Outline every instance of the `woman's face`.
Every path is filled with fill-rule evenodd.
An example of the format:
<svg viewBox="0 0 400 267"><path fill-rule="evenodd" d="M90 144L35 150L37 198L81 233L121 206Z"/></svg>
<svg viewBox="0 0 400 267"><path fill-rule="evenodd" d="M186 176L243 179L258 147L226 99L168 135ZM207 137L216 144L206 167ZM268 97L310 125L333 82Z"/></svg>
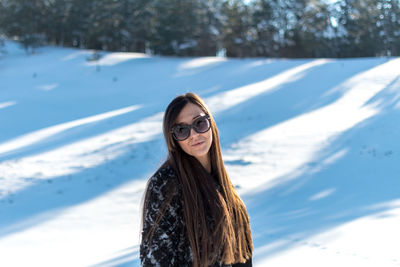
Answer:
<svg viewBox="0 0 400 267"><path fill-rule="evenodd" d="M211 129L204 133L197 133L192 127L191 131L190 136L186 139L182 141L177 141L181 148L188 154L193 156L199 160L202 165L209 164L208 153L212 143L212 133ZM192 103L187 103L184 107L179 114L176 120L175 124L184 124L191 125L195 119L201 116L206 116L205 112L198 106Z"/></svg>

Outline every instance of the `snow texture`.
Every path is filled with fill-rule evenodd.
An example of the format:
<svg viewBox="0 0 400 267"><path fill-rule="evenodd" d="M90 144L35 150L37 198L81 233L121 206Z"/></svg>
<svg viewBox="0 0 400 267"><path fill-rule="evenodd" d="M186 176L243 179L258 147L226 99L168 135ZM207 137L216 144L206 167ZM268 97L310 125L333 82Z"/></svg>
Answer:
<svg viewBox="0 0 400 267"><path fill-rule="evenodd" d="M5 53L0 58L0 267L38 266L79 267L139 266L139 242L141 218L141 203L146 182L167 156L161 128L163 112L171 99L184 92L193 91L203 97L213 112L219 129L224 159L231 178L249 211L255 247L253 266L384 266L400 266L400 141L400 58L329 59L300 59L296 60L259 58L249 59L158 57L135 53L101 53L99 60L89 60L94 51L49 47L38 48L34 54L28 55L13 42L6 41Z"/></svg>

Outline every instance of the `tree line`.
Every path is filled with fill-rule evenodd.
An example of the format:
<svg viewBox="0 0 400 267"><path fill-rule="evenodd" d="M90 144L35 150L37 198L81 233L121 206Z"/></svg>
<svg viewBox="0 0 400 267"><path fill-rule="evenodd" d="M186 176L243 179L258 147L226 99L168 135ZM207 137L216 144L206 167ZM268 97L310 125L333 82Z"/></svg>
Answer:
<svg viewBox="0 0 400 267"><path fill-rule="evenodd" d="M206 56L225 55L229 57L287 57L292 58L333 57L400 56L400 0L342 0L329 4L323 0L255 0L251 1L235 0L71 0L0 0L0 35L18 40L27 49L44 44L100 50L141 52L162 55L189 56Z"/></svg>

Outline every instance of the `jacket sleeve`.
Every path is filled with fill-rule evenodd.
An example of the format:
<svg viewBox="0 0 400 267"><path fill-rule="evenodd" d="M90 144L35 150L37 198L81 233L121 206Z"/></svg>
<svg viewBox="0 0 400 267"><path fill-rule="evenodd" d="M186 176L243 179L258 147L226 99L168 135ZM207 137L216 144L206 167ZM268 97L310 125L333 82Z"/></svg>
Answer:
<svg viewBox="0 0 400 267"><path fill-rule="evenodd" d="M178 266L179 250L179 245L180 235L182 231L182 218L180 201L181 201L177 193L177 189L173 192L172 198L168 205L164 204L168 197L167 195L169 184L173 181L161 173L158 173L149 180L144 206L142 238L140 248L140 258L142 266L146 267L149 266ZM165 211L153 233L152 242L147 238L147 235L156 221L163 207L164 207Z"/></svg>

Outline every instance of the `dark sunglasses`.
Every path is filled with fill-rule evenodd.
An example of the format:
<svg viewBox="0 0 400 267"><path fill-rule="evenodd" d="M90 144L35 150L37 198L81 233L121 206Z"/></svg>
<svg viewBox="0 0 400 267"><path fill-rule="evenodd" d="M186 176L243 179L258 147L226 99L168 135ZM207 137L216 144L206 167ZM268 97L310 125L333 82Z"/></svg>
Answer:
<svg viewBox="0 0 400 267"><path fill-rule="evenodd" d="M171 132L173 136L177 141L181 141L186 140L190 135L192 127L197 133L204 133L208 131L210 129L211 125L210 119L208 115L206 115L200 117L193 121L192 125L180 124L176 125L172 127Z"/></svg>

